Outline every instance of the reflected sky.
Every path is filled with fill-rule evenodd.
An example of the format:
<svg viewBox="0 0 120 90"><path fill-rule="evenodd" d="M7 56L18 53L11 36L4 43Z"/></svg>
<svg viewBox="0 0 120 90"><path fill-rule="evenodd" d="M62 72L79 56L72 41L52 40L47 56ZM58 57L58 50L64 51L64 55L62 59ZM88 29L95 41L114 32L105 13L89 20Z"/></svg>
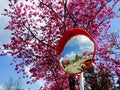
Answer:
<svg viewBox="0 0 120 90"><path fill-rule="evenodd" d="M83 52L87 51L92 52L94 51L94 43L87 37L83 35L78 35L73 37L72 37L66 44L62 53L61 54L61 60L65 59L63 60L68 59L74 59L76 55L76 54L81 56Z"/></svg>

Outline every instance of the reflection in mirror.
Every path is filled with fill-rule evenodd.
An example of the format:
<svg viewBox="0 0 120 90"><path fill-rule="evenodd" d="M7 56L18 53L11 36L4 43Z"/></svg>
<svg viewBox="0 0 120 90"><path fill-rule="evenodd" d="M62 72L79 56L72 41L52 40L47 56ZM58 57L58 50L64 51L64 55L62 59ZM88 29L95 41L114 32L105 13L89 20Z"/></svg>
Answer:
<svg viewBox="0 0 120 90"><path fill-rule="evenodd" d="M64 49L60 55L60 62L62 66L62 67L67 73L72 74L76 74L80 72L81 72L88 67L91 62L93 57L94 47L94 43L87 37L83 35L78 35L73 37L72 37L66 44L64 48Z"/></svg>

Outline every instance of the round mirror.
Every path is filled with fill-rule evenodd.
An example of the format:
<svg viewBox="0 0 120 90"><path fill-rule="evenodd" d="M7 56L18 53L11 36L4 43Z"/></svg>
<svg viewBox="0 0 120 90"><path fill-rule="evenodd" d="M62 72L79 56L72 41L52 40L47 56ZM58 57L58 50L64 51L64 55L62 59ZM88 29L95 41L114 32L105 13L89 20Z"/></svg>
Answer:
<svg viewBox="0 0 120 90"><path fill-rule="evenodd" d="M57 50L60 56L60 62L62 69L66 72L70 74L77 74L82 72L88 68L89 68L90 65L93 60L93 59L95 52L95 45L93 39L91 37L85 30L81 29L76 29L72 30L67 33L63 36L58 44Z"/></svg>
<svg viewBox="0 0 120 90"><path fill-rule="evenodd" d="M73 74L78 73L82 71L88 67L91 62L93 57L94 47L94 43L87 37L83 35L78 35L73 37L66 43L66 44L61 54L60 55L60 62L62 66L63 69L67 72Z"/></svg>

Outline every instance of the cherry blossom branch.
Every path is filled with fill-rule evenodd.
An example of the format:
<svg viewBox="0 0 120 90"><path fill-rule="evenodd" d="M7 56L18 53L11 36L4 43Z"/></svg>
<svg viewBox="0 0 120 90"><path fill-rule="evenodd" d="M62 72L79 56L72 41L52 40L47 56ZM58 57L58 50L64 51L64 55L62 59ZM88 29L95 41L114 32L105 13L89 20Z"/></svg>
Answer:
<svg viewBox="0 0 120 90"><path fill-rule="evenodd" d="M102 21L100 22L96 28L97 30L98 26L101 26L99 25L104 24L102 23L109 19L111 18L106 16L109 16L111 14L113 9L117 3L116 1L113 6L112 4L112 6L111 11L107 13L106 14Z"/></svg>
<svg viewBox="0 0 120 90"><path fill-rule="evenodd" d="M100 8L93 19L93 21L96 17L103 9L110 1L113 1L111 0L108 1L102 6Z"/></svg>
<svg viewBox="0 0 120 90"><path fill-rule="evenodd" d="M33 37L41 43L45 45L50 47L51 49L55 50L55 48L50 45L43 42L43 40L41 40L35 36L31 29L29 28L31 27L28 27L24 24L22 25L30 32ZM16 11L17 9L12 2L10 2L12 6L13 6ZM22 20L23 20L21 15L19 13L18 15L21 19ZM54 12L55 12L51 7L50 9ZM39 1L40 1L41 0L39 0ZM44 4L44 3L43 2L43 4ZM45 5L46 5L46 4L45 3Z"/></svg>
<svg viewBox="0 0 120 90"><path fill-rule="evenodd" d="M61 90L60 86L57 80L57 78L54 71L50 68L52 67L49 67L50 72L51 71L55 81L58 87L58 90Z"/></svg>
<svg viewBox="0 0 120 90"><path fill-rule="evenodd" d="M63 0L64 4L64 19L63 23L64 31L66 31L66 22L65 24L66 20L66 14L67 4L67 0Z"/></svg>
<svg viewBox="0 0 120 90"><path fill-rule="evenodd" d="M56 13L53 8L39 0L38 0L40 4L42 4L49 8L50 10L56 14Z"/></svg>
<svg viewBox="0 0 120 90"><path fill-rule="evenodd" d="M91 21L92 23L97 16L103 9L111 0L110 0L108 1L107 1L104 5L99 8L99 9L96 13L94 17L91 16L91 19L87 24L86 30L89 26ZM91 8L90 10L92 12L93 12ZM91 0L90 0L90 2L91 4ZM95 8L97 5L96 3L96 5ZM88 12L88 14L89 14L89 13ZM99 25L98 24L98 26L99 26Z"/></svg>
<svg viewBox="0 0 120 90"><path fill-rule="evenodd" d="M74 21L74 17L72 17L68 9L69 8L65 8L67 9L67 14L68 12L69 17L73 22L74 23L74 27L77 26L78 26L75 20Z"/></svg>
<svg viewBox="0 0 120 90"><path fill-rule="evenodd" d="M31 27L26 27L28 26L24 25L26 29L30 32L35 39L36 39L41 43L49 47L50 47L50 48L55 50L55 48L50 45L43 42L43 40L38 39L34 34L30 28Z"/></svg>

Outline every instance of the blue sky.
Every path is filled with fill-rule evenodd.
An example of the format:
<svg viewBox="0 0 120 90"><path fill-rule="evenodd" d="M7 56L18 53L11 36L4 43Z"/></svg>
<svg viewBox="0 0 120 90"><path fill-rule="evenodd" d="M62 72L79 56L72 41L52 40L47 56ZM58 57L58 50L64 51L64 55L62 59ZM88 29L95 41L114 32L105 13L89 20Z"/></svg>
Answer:
<svg viewBox="0 0 120 90"><path fill-rule="evenodd" d="M17 77L22 77L22 74L15 73L17 72L14 70L14 66L11 66L10 63L12 59L12 57L8 56L3 56L1 57L0 58L0 87L1 85L4 89L5 86L4 86L7 81L11 78L15 79L16 80L19 78ZM22 85L25 90L29 89L27 88L32 88L29 90L38 90L40 85L40 82L35 82L37 83L30 85L32 84L26 84L26 82L30 79L25 78L27 79L22 79L22 81L23 85Z"/></svg>
<svg viewBox="0 0 120 90"><path fill-rule="evenodd" d="M17 74L15 70L14 71L14 66L10 66L10 63L12 59L12 57L8 56L4 56L0 57L0 90L1 90L2 86L3 88L5 83L6 82L10 79L8 78L12 78L17 79L20 75L22 78L22 74ZM10 31L6 31L2 29L8 24L8 18L6 17L4 17L0 15L0 46L5 43L9 43L10 41L10 36L11 38ZM32 85L28 85L24 83L28 80L30 79L23 79L23 87L27 89L29 86L31 89L32 90L38 90L39 87L43 82L40 81ZM110 31L110 32L114 32L118 30L120 30L120 19L113 19L111 24L112 24ZM8 0L0 0L0 13L3 12L4 8L7 8ZM120 5L120 3L119 3L117 7Z"/></svg>

